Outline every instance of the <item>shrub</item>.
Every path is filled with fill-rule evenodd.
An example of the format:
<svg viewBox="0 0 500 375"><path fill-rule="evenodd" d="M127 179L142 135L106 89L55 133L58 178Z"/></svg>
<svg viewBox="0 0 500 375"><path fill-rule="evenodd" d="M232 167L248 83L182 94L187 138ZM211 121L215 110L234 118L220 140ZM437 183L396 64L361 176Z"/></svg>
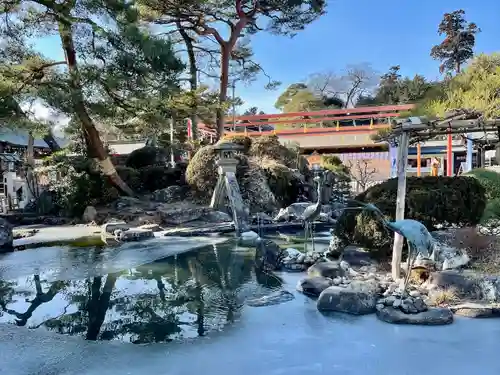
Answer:
<svg viewBox="0 0 500 375"><path fill-rule="evenodd" d="M243 146L243 153L247 154L248 153L250 149L252 144L252 140L250 137L242 135L235 135L231 136L226 136L218 143L229 142Z"/></svg>
<svg viewBox="0 0 500 375"><path fill-rule="evenodd" d="M172 168L165 166L150 166L142 168L138 171L141 184L141 190L145 192L152 192L159 189L163 189L169 186L176 185L185 185L185 179L186 165L180 164L175 167L177 168Z"/></svg>
<svg viewBox="0 0 500 375"><path fill-rule="evenodd" d="M500 199L496 198L498 199L492 199L487 202L481 221L482 224L487 224L492 220L496 221L496 220L500 219Z"/></svg>
<svg viewBox="0 0 500 375"><path fill-rule="evenodd" d="M296 168L297 164L297 155L290 149L280 143L278 137L274 135L268 136L262 136L257 138L253 140L249 151L249 155L255 157L268 157L275 160L280 162L285 165L292 168Z"/></svg>
<svg viewBox="0 0 500 375"><path fill-rule="evenodd" d="M127 185L135 192L141 191L142 187L141 176L138 170L128 167L120 166L116 166L116 170L118 174Z"/></svg>
<svg viewBox="0 0 500 375"><path fill-rule="evenodd" d="M185 175L186 181L195 191L199 197L206 198L211 197L218 178L217 165L216 166L217 155L214 146L205 146L200 148L192 158L186 169ZM236 157L239 161L237 168L237 177L240 179L244 174L248 165L247 157L243 154L237 154Z"/></svg>
<svg viewBox="0 0 500 375"><path fill-rule="evenodd" d="M275 160L268 157L264 157L260 158L254 158L257 165L262 169L263 169L266 175L268 184L278 203L282 206L287 206L295 202L297 197L300 192L301 184L300 180L291 169Z"/></svg>
<svg viewBox="0 0 500 375"><path fill-rule="evenodd" d="M138 169L150 166L157 165L165 165L168 160L169 156L169 152L165 149L151 146L146 146L139 149L133 151L128 157L126 161L126 166L132 168Z"/></svg>
<svg viewBox="0 0 500 375"><path fill-rule="evenodd" d="M73 217L80 217L83 213L86 207L90 205L96 205L110 202L119 196L118 191L106 180L98 173L91 173L84 171L78 171L71 165L64 165L64 168L54 168L55 173L52 180L49 180L49 191L54 192L54 202L59 212L66 216ZM57 169L65 171L63 173L57 173Z"/></svg>
<svg viewBox="0 0 500 375"><path fill-rule="evenodd" d="M192 158L186 169L186 181L195 191L204 195L210 195L214 188L218 178L216 162L217 154L213 146L204 146L199 149Z"/></svg>
<svg viewBox="0 0 500 375"><path fill-rule="evenodd" d="M469 177L411 177L407 178L405 209L405 217L420 221L430 230L434 230L437 224L466 226L475 225L479 222L485 208L486 201L484 189L478 181ZM369 248L383 257L390 254L392 246L392 236L372 214L366 211L346 210L338 220L335 230L337 236L347 243L353 243ZM397 179L392 179L372 187L356 197L355 200L375 204L386 216L390 221L395 219L397 188Z"/></svg>
<svg viewBox="0 0 500 375"><path fill-rule="evenodd" d="M239 182L243 198L250 206L250 210L265 210L270 212L276 208L276 202L281 206L295 202L302 185L299 174L294 171L285 163L287 155L290 151L286 147L279 144L276 137L261 137L266 138L262 142L259 137L251 143L248 153L238 153L236 156L239 161L236 176ZM212 195L218 176L216 163L217 155L214 146L204 146L194 155L189 164L186 171L186 181L196 192L198 197L207 199ZM238 137L239 141L245 143L247 137ZM256 186L258 184L263 186Z"/></svg>
<svg viewBox="0 0 500 375"><path fill-rule="evenodd" d="M485 169L474 169L465 175L476 178L481 184L485 189L486 193L486 197L488 200L493 199L500 199L500 173Z"/></svg>

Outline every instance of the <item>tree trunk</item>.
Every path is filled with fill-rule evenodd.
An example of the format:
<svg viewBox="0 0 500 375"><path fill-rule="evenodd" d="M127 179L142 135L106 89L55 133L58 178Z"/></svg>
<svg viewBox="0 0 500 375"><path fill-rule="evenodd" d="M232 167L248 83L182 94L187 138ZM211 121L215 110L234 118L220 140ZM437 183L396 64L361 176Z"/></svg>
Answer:
<svg viewBox="0 0 500 375"><path fill-rule="evenodd" d="M221 72L220 77L219 100L219 104L222 106L227 100L227 93L229 81L229 68L231 49L226 43L225 45L221 45ZM216 112L217 118L216 120L217 124L217 139L221 139L224 134L224 127L225 121L224 110L221 106Z"/></svg>
<svg viewBox="0 0 500 375"><path fill-rule="evenodd" d="M125 195L134 196L133 192L117 173L115 168L104 147L97 130L94 125L93 121L89 115L85 106L79 72L78 70L76 53L74 45L71 24L65 21L59 20L59 32L69 71L72 103L75 113L79 119L81 124L84 137L86 143L88 156L93 159L100 167L102 172L119 191Z"/></svg>
<svg viewBox="0 0 500 375"><path fill-rule="evenodd" d="M88 324L86 336L86 340L97 340L109 306L112 292L118 277L118 273L107 274L105 283L101 294L100 289L102 282L102 277L95 277L92 286L92 293L90 301L87 307L88 313Z"/></svg>
<svg viewBox="0 0 500 375"><path fill-rule="evenodd" d="M198 72L196 62L196 58L193 45L193 41L181 24L179 20L176 23L180 34L184 41L187 50L189 71L190 77L189 76L190 90L194 93L198 87L197 76ZM192 129L191 130L191 136L192 140L197 140L197 108L196 95L195 97L195 102L193 108L192 108L194 113L190 116Z"/></svg>
<svg viewBox="0 0 500 375"><path fill-rule="evenodd" d="M27 184L31 198L38 198L38 185L35 177L34 170L35 166L34 155L34 138L32 133L30 131L28 138L28 142L25 161L26 165L26 176L25 176ZM29 193L24 193L27 195Z"/></svg>

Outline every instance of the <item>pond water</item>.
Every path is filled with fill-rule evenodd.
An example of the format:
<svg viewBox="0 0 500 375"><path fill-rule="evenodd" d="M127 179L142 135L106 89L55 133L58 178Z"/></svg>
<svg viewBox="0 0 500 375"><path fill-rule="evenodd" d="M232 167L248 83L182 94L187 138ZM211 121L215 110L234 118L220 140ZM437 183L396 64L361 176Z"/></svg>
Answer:
<svg viewBox="0 0 500 375"><path fill-rule="evenodd" d="M42 329L68 335L80 336L90 340L117 340L135 343L165 342L207 335L211 332L220 330L240 319L245 300L265 295L280 287L282 283L278 277L256 273L254 267L254 253L248 249L235 247L234 242L219 244L211 244L190 252L164 258L142 264L134 247L117 253L115 249L88 248L66 249L67 254L51 254L62 256L56 263L43 264L39 272L6 279L7 274L17 273L18 269L0 273L0 323L10 323L35 329ZM138 265L121 269L124 265L134 263L134 258ZM38 254L52 249L37 249ZM168 242L163 241L163 246L169 248Z"/></svg>
<svg viewBox="0 0 500 375"><path fill-rule="evenodd" d="M435 327L395 326L378 321L374 316L355 317L338 314L326 316L317 311L315 301L295 291L295 285L303 274L283 273L270 277L256 273L253 267L253 253L217 238L171 239L109 249L43 248L12 253L0 258L0 374L17 375L35 374L106 375L167 373L174 375L235 373L268 375L341 374L361 375L372 374L438 375L446 373L464 375L476 372L486 375L500 374L496 352L500 328L496 320L474 320L458 319L451 326ZM286 290L294 295L295 299L278 305L254 307L245 304L249 299L273 293L277 290ZM190 248L198 250L180 254Z"/></svg>

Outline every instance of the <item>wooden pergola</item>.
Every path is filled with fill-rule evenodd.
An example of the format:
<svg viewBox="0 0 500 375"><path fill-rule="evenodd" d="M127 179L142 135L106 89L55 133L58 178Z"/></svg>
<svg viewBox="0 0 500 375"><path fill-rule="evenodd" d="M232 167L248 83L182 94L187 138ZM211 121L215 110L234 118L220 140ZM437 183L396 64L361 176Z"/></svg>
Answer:
<svg viewBox="0 0 500 375"><path fill-rule="evenodd" d="M400 220L404 219L406 188L406 168L408 161L408 152L410 137L413 139L427 139L441 135L447 135L447 151L448 173L451 171L452 153L452 134L465 134L467 141L467 154L466 158L467 172L472 168L472 155L473 141L468 135L474 133L484 132L486 134L493 132L499 132L500 128L500 119L496 119L488 120L476 115L465 112L447 116L445 119L435 120L431 120L424 117L412 117L395 121L391 125L391 140L397 143L398 148L397 165L397 173L398 183L397 187L396 220ZM403 241L403 237L399 234L395 234L392 258L392 276L394 280L400 279ZM477 118L470 119L473 116Z"/></svg>

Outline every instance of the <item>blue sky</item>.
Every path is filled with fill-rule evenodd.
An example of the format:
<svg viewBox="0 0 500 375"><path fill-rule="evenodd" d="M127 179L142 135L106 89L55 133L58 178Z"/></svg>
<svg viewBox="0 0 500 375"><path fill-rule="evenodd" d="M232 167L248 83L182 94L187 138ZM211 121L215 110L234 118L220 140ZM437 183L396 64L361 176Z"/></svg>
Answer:
<svg viewBox="0 0 500 375"><path fill-rule="evenodd" d="M252 44L256 59L274 79L284 83L276 92L263 89L267 79L262 78L248 86L240 85L235 92L246 102L242 109L252 106L256 106L268 113L276 112L274 105L277 97L289 84L306 79L310 74L325 71L335 71L340 73L346 65L367 62L376 70L383 73L392 65L400 65L402 74L412 76L417 73L422 74L430 79L439 78L438 63L430 58L429 53L432 47L443 39L437 35L437 27L444 13L464 8L468 21L477 23L483 31L477 37L476 52L492 53L500 50L500 0L386 0L374 2L370 0L329 0L328 13L293 38L274 36L261 32L253 37ZM39 42L39 48L54 58L62 58L62 53L57 39L50 39Z"/></svg>
<svg viewBox="0 0 500 375"><path fill-rule="evenodd" d="M492 53L500 50L500 0L384 0L380 1L364 0L329 0L328 14L323 17L293 38L271 36L265 33L256 35L252 43L257 60L274 79L281 81L283 85L275 92L262 90L265 80L254 83L251 87L242 88L236 91L245 101L245 106L256 106L268 113L275 112L274 105L276 99L287 85L305 79L310 74L323 71L341 71L346 65L364 62L369 62L376 71L385 72L391 66L400 64L402 74L412 76L417 73L432 79L439 77L438 63L429 57L430 49L442 40L437 33L437 27L444 13L460 9L465 11L467 20L477 24L483 30L477 37L476 52Z"/></svg>

